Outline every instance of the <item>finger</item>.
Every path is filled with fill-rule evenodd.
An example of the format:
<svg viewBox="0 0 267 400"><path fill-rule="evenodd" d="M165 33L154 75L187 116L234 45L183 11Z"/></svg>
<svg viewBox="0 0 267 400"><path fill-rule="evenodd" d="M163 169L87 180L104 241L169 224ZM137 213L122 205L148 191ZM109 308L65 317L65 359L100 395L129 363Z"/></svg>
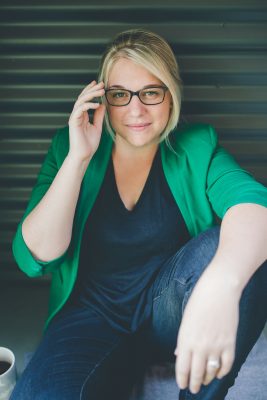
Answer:
<svg viewBox="0 0 267 400"><path fill-rule="evenodd" d="M224 377L225 375L229 373L232 367L234 360L234 356L235 352L234 349L228 349L223 352L221 356L221 368L218 370L216 375L218 379L220 379Z"/></svg>
<svg viewBox="0 0 267 400"><path fill-rule="evenodd" d="M106 108L104 104L101 104L96 110L93 117L93 125L100 131L102 131L103 121L106 109Z"/></svg>
<svg viewBox="0 0 267 400"><path fill-rule="evenodd" d="M215 378L220 367L209 365L208 361L211 360L218 360L220 364L221 362L221 358L218 354L214 354L210 356L209 356L206 361L206 368L205 375L203 380L203 384L206 385L207 385Z"/></svg>
<svg viewBox="0 0 267 400"><path fill-rule="evenodd" d="M217 371L218 370L212 371L213 370L210 370L206 371L203 381L203 385L207 385L216 377Z"/></svg>
<svg viewBox="0 0 267 400"><path fill-rule="evenodd" d="M105 94L105 90L103 88L92 92L85 93L84 95L79 97L75 103L74 105L74 109L75 109L83 103L89 100L91 100L96 97L100 97Z"/></svg>
<svg viewBox="0 0 267 400"><path fill-rule="evenodd" d="M98 83L95 82L97 81L95 81L91 82L88 86L86 86L80 94L78 98L85 94L87 91L91 91L92 89L95 90L103 87L104 86L104 82L102 81Z"/></svg>
<svg viewBox="0 0 267 400"><path fill-rule="evenodd" d="M105 93L105 89L100 87L101 88L96 88L96 85L92 90L84 92L82 96L81 94L77 99L74 105L75 107L77 104L79 105L84 102L90 100L94 99L92 98L103 96Z"/></svg>
<svg viewBox="0 0 267 400"><path fill-rule="evenodd" d="M175 368L176 372L176 380L178 385L180 389L184 389L188 387L190 370L191 362L191 352L187 351L183 351L182 353L179 352L177 357L176 360Z"/></svg>
<svg viewBox="0 0 267 400"><path fill-rule="evenodd" d="M89 88L90 88L96 84L96 82L94 79L91 83L86 86L85 87L80 94L81 95Z"/></svg>
<svg viewBox="0 0 267 400"><path fill-rule="evenodd" d="M99 107L100 103L84 103L77 108L78 109L73 110L73 111L70 117L69 122L70 122L81 117L83 113L89 109L95 109Z"/></svg>
<svg viewBox="0 0 267 400"><path fill-rule="evenodd" d="M189 386L190 390L193 394L197 393L200 389L203 379L205 373L206 365L206 357L201 355L202 354L194 354L192 358L191 368L190 375L190 384Z"/></svg>

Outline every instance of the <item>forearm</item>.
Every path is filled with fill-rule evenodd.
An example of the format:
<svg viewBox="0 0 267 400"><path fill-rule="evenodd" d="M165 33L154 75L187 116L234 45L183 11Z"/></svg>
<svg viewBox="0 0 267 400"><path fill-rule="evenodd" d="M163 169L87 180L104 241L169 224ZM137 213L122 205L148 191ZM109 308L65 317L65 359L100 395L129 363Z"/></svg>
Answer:
<svg viewBox="0 0 267 400"><path fill-rule="evenodd" d="M25 242L35 258L42 261L49 261L62 255L68 247L71 240L73 222L81 184L87 165L71 158L67 156L48 190L43 198L25 219L22 225L22 232Z"/></svg>
<svg viewBox="0 0 267 400"><path fill-rule="evenodd" d="M219 243L216 253L196 284L185 308L178 335L175 353L177 357L176 364L176 375L179 386L183 389L190 385L190 391L198 392L202 383L207 384L216 376L220 379L230 372L235 359L236 349L236 342L240 311L239 304L243 290L250 278L259 266L266 260L267 218L267 208L255 204L247 203L237 205L230 208L225 215L221 225ZM207 372L207 359L218 359L221 363L220 368L210 375Z"/></svg>
<svg viewBox="0 0 267 400"><path fill-rule="evenodd" d="M267 208L256 204L248 203L244 203L231 207L226 213L222 221L221 225L219 245L216 253L208 269L213 272L222 277L222 282L228 283L241 293L251 277L258 268L267 259Z"/></svg>

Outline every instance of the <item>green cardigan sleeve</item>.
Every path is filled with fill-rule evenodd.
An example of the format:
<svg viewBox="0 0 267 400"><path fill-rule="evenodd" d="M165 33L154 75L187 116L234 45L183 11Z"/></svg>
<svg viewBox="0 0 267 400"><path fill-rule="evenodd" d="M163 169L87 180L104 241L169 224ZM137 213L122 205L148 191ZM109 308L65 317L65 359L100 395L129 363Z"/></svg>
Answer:
<svg viewBox="0 0 267 400"><path fill-rule="evenodd" d="M213 127L209 126L211 142L212 142L214 151L210 163L208 171L206 193L214 211L221 219L231 206L242 203L255 203L267 207L267 188L263 185L254 179L253 175L240 167L233 157L222 147L218 143L217 135Z"/></svg>
<svg viewBox="0 0 267 400"><path fill-rule="evenodd" d="M56 160L57 148L60 131L59 129L54 136L38 175L36 183L31 193L30 199L25 212L20 223L19 224L12 242L12 249L13 255L17 264L21 270L31 277L35 277L43 275L50 272L60 265L66 257L68 249L59 257L47 262L35 259L25 242L22 233L22 223L29 213L33 210L43 197L52 183L59 169Z"/></svg>

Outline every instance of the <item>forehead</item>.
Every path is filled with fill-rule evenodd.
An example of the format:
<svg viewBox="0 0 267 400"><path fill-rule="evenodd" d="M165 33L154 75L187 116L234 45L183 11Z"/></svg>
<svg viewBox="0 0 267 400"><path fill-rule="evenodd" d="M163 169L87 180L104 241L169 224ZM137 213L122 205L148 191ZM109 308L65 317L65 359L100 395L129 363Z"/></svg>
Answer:
<svg viewBox="0 0 267 400"><path fill-rule="evenodd" d="M111 68L108 79L108 85L111 86L116 85L127 88L132 88L133 90L138 89L149 84L162 84L162 82L149 71L144 67L130 60L123 58L117 60Z"/></svg>

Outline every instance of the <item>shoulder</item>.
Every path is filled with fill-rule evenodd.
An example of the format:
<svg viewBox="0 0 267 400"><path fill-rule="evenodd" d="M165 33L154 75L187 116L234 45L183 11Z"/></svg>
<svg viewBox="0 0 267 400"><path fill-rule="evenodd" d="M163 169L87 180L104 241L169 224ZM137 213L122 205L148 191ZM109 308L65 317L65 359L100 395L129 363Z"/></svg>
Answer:
<svg viewBox="0 0 267 400"><path fill-rule="evenodd" d="M179 148L186 149L196 149L200 147L204 149L214 149L217 145L218 141L218 137L216 132L214 128L210 124L194 123L184 123L180 125L175 129L171 132L170 139L171 143L175 146L178 151Z"/></svg>

